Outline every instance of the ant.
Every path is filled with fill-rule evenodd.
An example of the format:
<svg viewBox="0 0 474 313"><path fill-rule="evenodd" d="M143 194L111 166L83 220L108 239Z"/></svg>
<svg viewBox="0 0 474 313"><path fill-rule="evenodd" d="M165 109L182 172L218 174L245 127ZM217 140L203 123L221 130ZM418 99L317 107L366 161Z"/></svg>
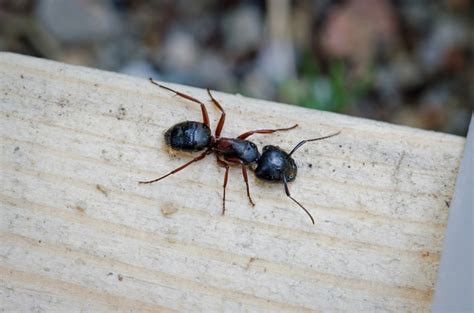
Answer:
<svg viewBox="0 0 474 313"><path fill-rule="evenodd" d="M228 178L229 165L240 165L242 170L242 175L245 183L248 198L252 206L255 205L250 195L250 191L248 181L247 166L257 163L260 157L260 154L256 145L252 142L245 139L255 134L270 134L279 131L283 131L290 130L298 126L297 124L291 127L275 129L264 129L249 131L242 134L235 138L231 138L219 137L224 125L226 114L219 102L213 97L209 89L206 89L213 103L221 113L214 135L211 134L209 118L205 105L200 101L190 96L157 83L151 78L149 78L150 82L162 88L172 92L176 95L201 105L202 118L203 122L191 121L187 121L176 124L167 130L164 135L166 144L174 150L192 152L203 151L200 155L170 172L156 179L148 181L140 181L139 184L150 184L161 180L184 169L191 164L203 159L211 153L215 154L218 165L225 168L223 188L223 202L222 215L225 215L225 201L226 189Z"/></svg>
<svg viewBox="0 0 474 313"><path fill-rule="evenodd" d="M301 141L288 153L276 146L269 145L264 147L260 159L258 160L255 172L256 177L271 182L283 182L286 195L305 211L311 220L312 223L315 224L314 220L308 210L295 199L291 196L288 185L289 182L294 181L297 175L297 165L293 158L291 157L293 153L303 145L308 142L316 141L325 139L341 134L338 132L327 136L311 139Z"/></svg>

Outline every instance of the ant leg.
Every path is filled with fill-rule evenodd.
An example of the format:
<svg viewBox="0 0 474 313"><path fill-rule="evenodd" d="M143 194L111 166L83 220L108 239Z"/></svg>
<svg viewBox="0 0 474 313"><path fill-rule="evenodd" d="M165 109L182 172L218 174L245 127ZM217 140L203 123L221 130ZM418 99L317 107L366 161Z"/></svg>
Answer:
<svg viewBox="0 0 474 313"><path fill-rule="evenodd" d="M225 162L220 159L216 156L218 164L222 167L226 168L225 169L224 181L223 186L223 200L222 215L226 214L225 213L225 207L226 189L228 179L229 165Z"/></svg>
<svg viewBox="0 0 474 313"><path fill-rule="evenodd" d="M248 181L248 177L246 167L245 165L242 165L242 172L243 176L246 186L247 195L250 202L252 206L255 206L255 204L252 200L251 196L250 195L250 191Z"/></svg>
<svg viewBox="0 0 474 313"><path fill-rule="evenodd" d="M219 120L218 124L215 131L215 137L219 137L225 122L226 113L225 112L222 107L219 103L212 95L209 89L207 89L207 91L211 99L214 104L221 112L221 116Z"/></svg>
<svg viewBox="0 0 474 313"><path fill-rule="evenodd" d="M203 122L206 126L210 127L210 125L208 113L204 104L200 101L190 96L180 92L174 90L170 88L157 83L151 78L149 78L150 82L162 88L172 92L181 97L194 102L200 104L202 113L203 121Z"/></svg>
<svg viewBox="0 0 474 313"><path fill-rule="evenodd" d="M249 131L238 136L237 138L240 139L245 139L250 136L254 134L270 134L279 131L284 131L293 129L297 127L299 125L297 124L296 124L291 127L286 128L274 129L263 129L259 130Z"/></svg>
<svg viewBox="0 0 474 313"><path fill-rule="evenodd" d="M285 176L283 174L283 181L286 195L291 199L299 206L304 210L311 220L312 224L314 225L315 223L313 218L307 209L302 206L298 201L291 196L288 185L287 181Z"/></svg>
<svg viewBox="0 0 474 313"><path fill-rule="evenodd" d="M139 184L150 184L158 181L165 178L182 170L191 164L198 161L204 159L209 153L210 155L211 150L206 150L200 155L188 162L172 171L165 175L159 178L149 181L139 181Z"/></svg>
<svg viewBox="0 0 474 313"><path fill-rule="evenodd" d="M246 187L247 195L250 202L252 206L255 206L255 204L252 199L250 195L250 190L248 182L248 178L246 166L240 159L232 157L226 157L225 160L231 163L241 165L242 169L242 173Z"/></svg>

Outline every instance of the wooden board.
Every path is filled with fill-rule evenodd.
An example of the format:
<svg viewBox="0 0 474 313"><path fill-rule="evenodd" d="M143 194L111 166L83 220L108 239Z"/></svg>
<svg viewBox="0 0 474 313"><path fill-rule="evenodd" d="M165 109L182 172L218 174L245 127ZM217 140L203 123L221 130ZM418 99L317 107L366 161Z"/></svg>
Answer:
<svg viewBox="0 0 474 313"><path fill-rule="evenodd" d="M170 126L183 120L201 120L199 107L151 84L147 80L8 53L0 53L1 144L2 148L1 181L0 299L2 308L8 311L80 311L325 311L429 311L449 208L465 138L324 112L214 92L228 114L223 136L235 136L250 129L284 127L299 123L298 129L287 132L251 138L260 146L274 144L289 150L300 140L342 131L340 136L304 146L295 156L299 169L298 177L290 186L293 195L311 211L316 221L313 227L305 213L286 197L282 186L260 182L250 173L251 192L257 205L253 208L248 203L240 169L230 170L226 216L221 216L223 172L212 155L180 173L153 185L138 185L136 181L155 178L191 159L190 154L170 153L164 143L163 133ZM207 102L213 128L218 116L205 91L185 86L167 84Z"/></svg>

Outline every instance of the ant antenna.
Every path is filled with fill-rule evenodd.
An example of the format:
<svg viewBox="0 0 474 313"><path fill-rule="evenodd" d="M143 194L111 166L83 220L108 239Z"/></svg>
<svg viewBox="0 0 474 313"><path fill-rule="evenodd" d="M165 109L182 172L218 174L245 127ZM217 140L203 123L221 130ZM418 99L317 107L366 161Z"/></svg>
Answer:
<svg viewBox="0 0 474 313"><path fill-rule="evenodd" d="M341 132L339 130L338 132L327 136L316 138L312 139L304 140L298 143L291 151L288 156L290 157L293 153L303 145L308 142L321 140L336 136L337 134L338 136ZM295 201L296 203L296 200Z"/></svg>
<svg viewBox="0 0 474 313"><path fill-rule="evenodd" d="M313 225L315 224L314 220L312 216L308 211L308 210L301 205L298 201L291 196L287 196L292 200L299 206L304 210L311 220L311 221Z"/></svg>
<svg viewBox="0 0 474 313"><path fill-rule="evenodd" d="M285 189L285 192L288 197L292 200L301 208L302 208L309 217L310 218L313 225L315 224L314 219L307 209L302 205L295 199L291 196L288 185L287 180L285 176L283 176L283 181Z"/></svg>

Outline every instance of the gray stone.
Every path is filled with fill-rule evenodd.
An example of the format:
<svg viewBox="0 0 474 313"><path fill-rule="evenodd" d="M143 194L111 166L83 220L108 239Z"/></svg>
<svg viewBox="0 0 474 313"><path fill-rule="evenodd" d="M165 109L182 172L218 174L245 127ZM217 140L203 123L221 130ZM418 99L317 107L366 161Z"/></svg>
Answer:
<svg viewBox="0 0 474 313"><path fill-rule="evenodd" d="M166 71L191 72L195 66L198 60L200 52L200 49L196 41L189 33L178 30L171 30L168 34L165 40L162 50L158 52L158 62Z"/></svg>
<svg viewBox="0 0 474 313"><path fill-rule="evenodd" d="M78 43L86 41L99 41L111 37L115 34L118 34L120 30L120 22L113 9L106 1L102 1L84 0L80 1L62 0L43 0L38 3L36 14L39 20L40 24L56 38L61 41L67 43Z"/></svg>
<svg viewBox="0 0 474 313"><path fill-rule="evenodd" d="M223 19L224 41L225 47L230 53L239 55L258 47L261 41L262 31L262 26L263 24L261 16L256 7L250 6L240 6Z"/></svg>
<svg viewBox="0 0 474 313"><path fill-rule="evenodd" d="M464 25L458 20L450 18L443 18L438 20L431 33L420 45L420 47L417 52L418 53L418 57L425 69L428 73L435 72L442 65L444 58L449 50L467 45L469 41L469 28Z"/></svg>

